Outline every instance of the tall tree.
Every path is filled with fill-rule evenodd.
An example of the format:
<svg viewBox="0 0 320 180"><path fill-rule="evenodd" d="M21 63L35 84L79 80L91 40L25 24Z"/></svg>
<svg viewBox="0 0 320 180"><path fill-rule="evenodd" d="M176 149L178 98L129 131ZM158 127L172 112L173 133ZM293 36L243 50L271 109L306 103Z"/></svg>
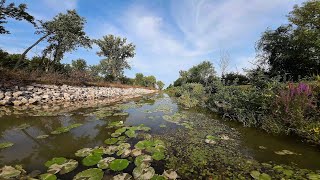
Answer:
<svg viewBox="0 0 320 180"><path fill-rule="evenodd" d="M99 46L101 51L97 52L98 55L106 57L106 59L101 60L100 64L101 64L102 73L106 76L112 76L114 80L118 80L119 78L123 76L124 70L125 69L131 69L131 67L129 63L128 62L128 58L130 58L134 57L135 53L135 47L136 46L131 43L127 44L127 40L126 38L116 37L113 35L102 36L104 38L93 41Z"/></svg>
<svg viewBox="0 0 320 180"><path fill-rule="evenodd" d="M51 64L59 62L63 57L64 53L72 51L79 47L91 48L91 42L89 38L84 31L84 26L86 21L83 17L79 16L75 10L68 10L66 14L60 13L56 16L52 20L44 22L40 21L40 26L36 32L38 34L42 35L37 41L28 48L25 51L22 55L22 57L16 65L16 69L18 67L20 62L24 59L27 53L34 47L42 41L46 39L49 44L43 51L43 58L47 57L48 55L52 55L52 60Z"/></svg>
<svg viewBox="0 0 320 180"><path fill-rule="evenodd" d="M157 83L156 83L158 87L159 90L162 90L165 84L161 81L157 81Z"/></svg>
<svg viewBox="0 0 320 180"><path fill-rule="evenodd" d="M257 47L258 55L260 62L269 65L270 69L270 74L273 76L279 75L284 76L290 76L293 80L297 80L301 77L311 76L320 73L320 0L310 0L302 4L302 6L295 6L288 16L290 24L281 26L275 30L266 30L259 41L258 40Z"/></svg>
<svg viewBox="0 0 320 180"><path fill-rule="evenodd" d="M13 19L21 21L21 20L25 20L35 25L34 18L34 17L27 12L26 13L27 7L27 5L25 4L20 4L17 6L16 7L15 3L11 3L5 6L6 0L0 0L0 34L7 34L11 33L9 31L5 29L4 24L8 23L7 22L7 18L13 18Z"/></svg>

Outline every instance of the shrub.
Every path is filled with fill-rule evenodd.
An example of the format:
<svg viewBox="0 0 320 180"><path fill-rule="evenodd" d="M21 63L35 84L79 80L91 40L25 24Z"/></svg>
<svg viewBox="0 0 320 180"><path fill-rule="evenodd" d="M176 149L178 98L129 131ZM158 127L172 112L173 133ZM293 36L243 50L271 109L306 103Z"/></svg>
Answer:
<svg viewBox="0 0 320 180"><path fill-rule="evenodd" d="M297 85L290 83L287 88L281 91L280 92L275 101L273 114L275 118L279 119L288 129L287 131L292 128L296 128L302 126L308 119L313 112L315 112L315 100L310 86L304 83L300 83Z"/></svg>

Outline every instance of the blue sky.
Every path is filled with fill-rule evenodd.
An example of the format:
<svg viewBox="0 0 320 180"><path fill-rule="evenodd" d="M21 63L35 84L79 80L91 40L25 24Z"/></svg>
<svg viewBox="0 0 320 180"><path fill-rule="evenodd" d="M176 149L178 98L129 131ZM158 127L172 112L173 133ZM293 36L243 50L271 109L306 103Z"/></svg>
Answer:
<svg viewBox="0 0 320 180"><path fill-rule="evenodd" d="M267 28L275 28L282 24L287 23L286 15L291 11L294 4L302 4L302 0L15 0L14 3L27 3L30 13L40 20L48 20L60 12L64 12L68 9L76 9L80 15L87 19L86 31L89 36L94 39L100 38L104 35L112 34L124 37L136 45L136 56L130 60L132 68L124 74L133 78L135 73L140 72L146 75L155 75L157 79L164 81L167 85L176 79L179 75L179 70L185 70L204 60L209 60L215 65L216 71L220 73L218 62L221 50L227 51L230 55L230 63L228 71L242 72L242 68L250 68L255 57L255 43ZM5 27L11 31L11 35L0 35L0 47L12 53L20 53L40 37L34 34L34 28L26 22L10 21ZM87 60L88 64L97 64L101 58L96 55L98 48L94 45L93 49L86 50L81 48L71 53L66 54L63 60L64 63L70 63L72 59L82 58ZM42 43L33 50L28 56L40 55L46 44ZM6 2L13 2L12 0Z"/></svg>

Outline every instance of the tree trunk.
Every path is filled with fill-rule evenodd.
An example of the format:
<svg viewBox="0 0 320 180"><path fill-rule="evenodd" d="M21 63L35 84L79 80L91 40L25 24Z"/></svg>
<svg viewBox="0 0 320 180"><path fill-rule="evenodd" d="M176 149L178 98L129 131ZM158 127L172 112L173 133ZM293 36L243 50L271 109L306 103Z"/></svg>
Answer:
<svg viewBox="0 0 320 180"><path fill-rule="evenodd" d="M14 70L16 70L19 66L21 62L22 61L24 60L26 55L29 51L43 40L51 34L47 34L42 37L32 45L23 52L23 53L15 65Z"/></svg>

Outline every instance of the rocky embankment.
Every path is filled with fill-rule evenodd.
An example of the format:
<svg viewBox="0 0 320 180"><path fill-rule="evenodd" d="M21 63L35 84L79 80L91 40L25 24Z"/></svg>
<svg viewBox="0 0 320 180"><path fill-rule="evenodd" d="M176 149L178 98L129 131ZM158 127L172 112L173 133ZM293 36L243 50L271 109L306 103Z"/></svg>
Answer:
<svg viewBox="0 0 320 180"><path fill-rule="evenodd" d="M151 90L139 88L124 88L102 87L80 87L64 85L61 86L53 85L31 84L33 85L25 86L21 87L17 86L9 88L0 87L0 106L17 106L40 105L56 104L67 103L93 101L101 101L112 102L112 99L132 98L156 92L155 90Z"/></svg>

